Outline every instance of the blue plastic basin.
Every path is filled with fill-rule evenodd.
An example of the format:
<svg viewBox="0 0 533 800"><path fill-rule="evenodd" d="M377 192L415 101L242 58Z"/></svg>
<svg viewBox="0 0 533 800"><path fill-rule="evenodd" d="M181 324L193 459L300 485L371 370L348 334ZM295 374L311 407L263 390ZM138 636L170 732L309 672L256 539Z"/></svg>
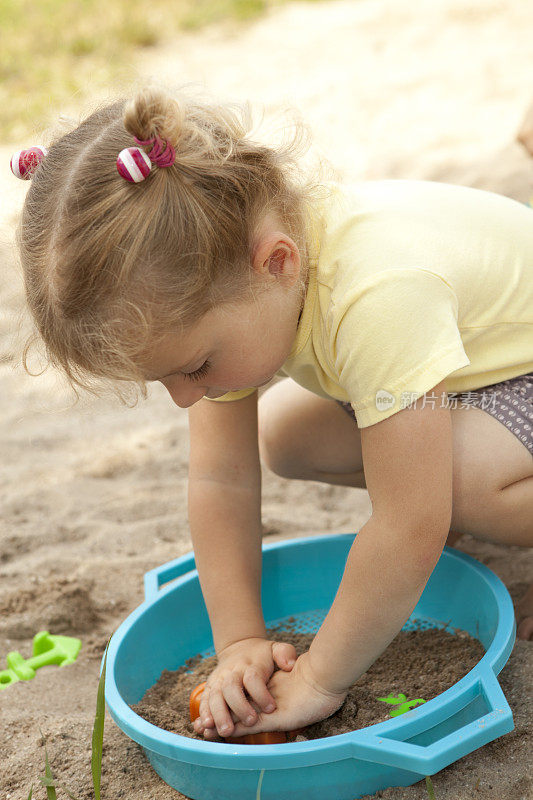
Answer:
<svg viewBox="0 0 533 800"><path fill-rule="evenodd" d="M440 695L398 717L348 733L302 742L268 745L237 745L193 739L160 729L134 713L130 706L139 702L147 690L158 681L163 670L176 670L194 655L214 653L210 625L192 552L144 574L145 601L123 622L113 636L108 649L105 695L110 714L120 729L141 746L154 769L165 782L194 800L352 800L391 786L408 786L442 769L450 763L513 729L512 713L496 677L508 659L514 645L516 630L513 603L505 586L491 570L467 555L446 546L405 628L428 627L460 628L479 640L487 652L466 676ZM267 628L295 616L299 630L311 633L317 630L334 600L355 533L309 537L263 545L262 604Z"/></svg>

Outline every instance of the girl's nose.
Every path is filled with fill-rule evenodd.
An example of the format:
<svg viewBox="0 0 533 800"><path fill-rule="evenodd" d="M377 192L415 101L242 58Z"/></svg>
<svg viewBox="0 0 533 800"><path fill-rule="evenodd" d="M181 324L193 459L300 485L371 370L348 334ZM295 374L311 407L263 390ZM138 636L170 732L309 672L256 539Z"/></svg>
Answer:
<svg viewBox="0 0 533 800"><path fill-rule="evenodd" d="M174 403L182 408L188 408L202 398L208 390L207 387L189 386L184 385L183 380L178 377L174 378L173 377L161 381L169 393Z"/></svg>

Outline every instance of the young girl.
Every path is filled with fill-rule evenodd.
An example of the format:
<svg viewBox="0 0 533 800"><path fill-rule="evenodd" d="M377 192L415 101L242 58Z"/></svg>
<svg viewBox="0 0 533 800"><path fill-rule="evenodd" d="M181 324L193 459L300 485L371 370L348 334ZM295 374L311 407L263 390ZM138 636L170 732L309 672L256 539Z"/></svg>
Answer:
<svg viewBox="0 0 533 800"><path fill-rule="evenodd" d="M119 394L124 381L136 383L146 397L146 381L161 381L178 407L190 409L189 519L194 551L219 662L204 691L196 730L211 739L269 730L293 730L327 717L342 705L348 690L392 641L412 612L445 545L464 533L488 540L527 547L533 544L533 214L525 205L488 192L424 181L301 181L292 145L270 147L251 140L248 109L241 119L235 109L149 88L98 110L46 149L33 148L13 156L12 169L21 177L33 176L24 206L18 237L29 307L51 363L63 370L72 385L96 391L92 378L109 380ZM263 461L279 476L368 488L373 512L354 540L337 595L309 650L298 658L292 645L268 640L260 602L261 559L260 450ZM530 590L516 611L521 638L533 634L533 597ZM258 390L276 375L293 378L277 382L258 400Z"/></svg>

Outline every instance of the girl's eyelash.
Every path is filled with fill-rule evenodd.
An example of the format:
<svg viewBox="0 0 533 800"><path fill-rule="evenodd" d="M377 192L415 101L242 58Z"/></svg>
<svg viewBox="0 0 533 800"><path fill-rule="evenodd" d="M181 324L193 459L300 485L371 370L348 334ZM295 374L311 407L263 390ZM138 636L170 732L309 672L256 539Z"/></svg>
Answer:
<svg viewBox="0 0 533 800"><path fill-rule="evenodd" d="M193 372L189 373L184 373L188 379L193 381L198 380L205 375L211 366L211 363L208 359L200 368Z"/></svg>

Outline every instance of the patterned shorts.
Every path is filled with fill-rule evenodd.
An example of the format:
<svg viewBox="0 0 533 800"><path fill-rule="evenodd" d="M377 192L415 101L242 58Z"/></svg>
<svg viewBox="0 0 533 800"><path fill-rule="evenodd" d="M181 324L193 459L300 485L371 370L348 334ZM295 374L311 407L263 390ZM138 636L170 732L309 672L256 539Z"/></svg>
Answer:
<svg viewBox="0 0 533 800"><path fill-rule="evenodd" d="M471 406L475 406L488 413L508 428L528 450L533 456L533 372L467 392L459 393L447 393L450 409ZM356 420L355 414L350 404L336 400L352 418Z"/></svg>

